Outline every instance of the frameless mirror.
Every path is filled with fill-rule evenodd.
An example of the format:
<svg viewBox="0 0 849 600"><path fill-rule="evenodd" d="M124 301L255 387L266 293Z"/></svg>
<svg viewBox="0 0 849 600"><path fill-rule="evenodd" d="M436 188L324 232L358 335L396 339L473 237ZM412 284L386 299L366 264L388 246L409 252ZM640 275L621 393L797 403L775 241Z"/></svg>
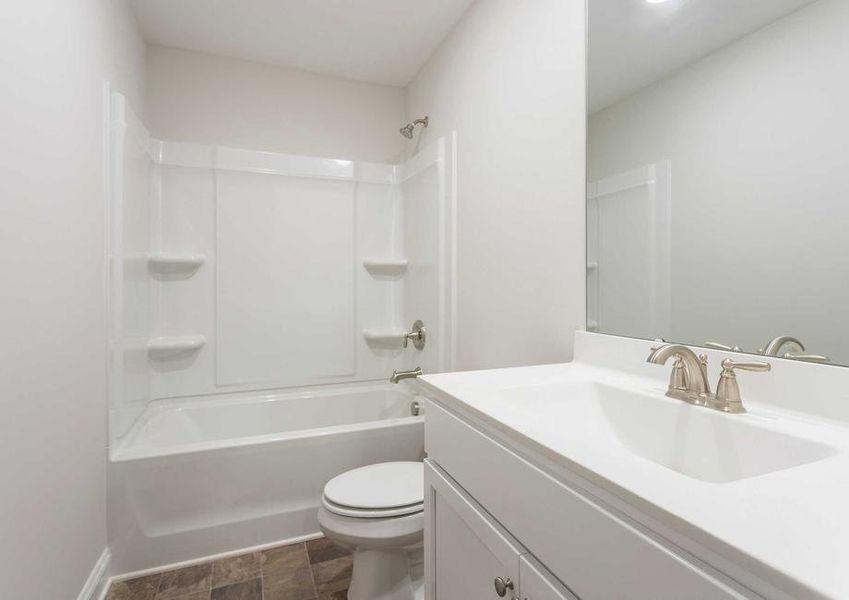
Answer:
<svg viewBox="0 0 849 600"><path fill-rule="evenodd" d="M618 335L651 338L849 366L849 122L849 1L837 0L589 0L589 76L587 250L588 330Z"/></svg>

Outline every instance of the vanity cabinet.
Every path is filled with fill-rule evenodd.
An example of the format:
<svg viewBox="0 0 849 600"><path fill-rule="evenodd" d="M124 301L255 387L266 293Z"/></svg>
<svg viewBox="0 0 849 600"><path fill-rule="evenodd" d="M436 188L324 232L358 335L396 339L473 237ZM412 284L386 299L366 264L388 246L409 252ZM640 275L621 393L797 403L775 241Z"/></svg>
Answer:
<svg viewBox="0 0 849 600"><path fill-rule="evenodd" d="M428 532L426 544L428 574L427 599L455 599L518 598L524 600L572 600L576 598L563 586L478 504L430 460L425 460L426 527Z"/></svg>
<svg viewBox="0 0 849 600"><path fill-rule="evenodd" d="M495 577L509 578L515 589L504 596L521 600L543 600L579 597L585 599L717 600L759 597L733 580L558 477L553 476L502 443L480 425L458 415L432 400L426 405L426 502L427 600L498 599L494 584Z"/></svg>

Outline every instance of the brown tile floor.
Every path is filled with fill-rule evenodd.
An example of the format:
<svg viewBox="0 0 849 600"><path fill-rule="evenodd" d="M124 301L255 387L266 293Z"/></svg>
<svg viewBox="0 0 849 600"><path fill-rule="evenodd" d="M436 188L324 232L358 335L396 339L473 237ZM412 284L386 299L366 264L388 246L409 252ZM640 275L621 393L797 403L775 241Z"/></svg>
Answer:
<svg viewBox="0 0 849 600"><path fill-rule="evenodd" d="M113 583L107 595L107 600L346 600L352 569L352 557L348 552L323 537L312 541L273 548Z"/></svg>

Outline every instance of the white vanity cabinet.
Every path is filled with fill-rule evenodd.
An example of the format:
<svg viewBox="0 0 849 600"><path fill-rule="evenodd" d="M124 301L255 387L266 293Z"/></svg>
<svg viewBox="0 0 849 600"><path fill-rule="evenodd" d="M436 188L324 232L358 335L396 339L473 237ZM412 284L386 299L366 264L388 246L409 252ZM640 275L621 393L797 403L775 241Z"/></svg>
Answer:
<svg viewBox="0 0 849 600"><path fill-rule="evenodd" d="M432 461L426 460L425 468L426 528L427 582L427 600L454 599L518 598L524 600L572 600L576 598L550 574L479 505L451 480Z"/></svg>
<svg viewBox="0 0 849 600"><path fill-rule="evenodd" d="M481 426L449 410L437 402L429 401L426 410L426 448L428 455L425 471L427 600L497 600L494 578L510 579L514 589L506 591L504 598L523 600L545 600L566 598L650 600L717 600L760 597L693 556L681 550L535 465L496 439Z"/></svg>

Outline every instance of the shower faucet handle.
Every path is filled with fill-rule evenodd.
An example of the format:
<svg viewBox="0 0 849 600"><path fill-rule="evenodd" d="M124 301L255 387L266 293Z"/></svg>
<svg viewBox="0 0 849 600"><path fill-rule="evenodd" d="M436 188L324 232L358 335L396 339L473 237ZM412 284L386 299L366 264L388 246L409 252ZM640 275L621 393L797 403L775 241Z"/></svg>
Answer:
<svg viewBox="0 0 849 600"><path fill-rule="evenodd" d="M421 350L424 348L426 340L426 330L422 321L417 319L413 324L411 332L404 334L403 347L406 348L410 340L412 340L414 346L417 350Z"/></svg>

